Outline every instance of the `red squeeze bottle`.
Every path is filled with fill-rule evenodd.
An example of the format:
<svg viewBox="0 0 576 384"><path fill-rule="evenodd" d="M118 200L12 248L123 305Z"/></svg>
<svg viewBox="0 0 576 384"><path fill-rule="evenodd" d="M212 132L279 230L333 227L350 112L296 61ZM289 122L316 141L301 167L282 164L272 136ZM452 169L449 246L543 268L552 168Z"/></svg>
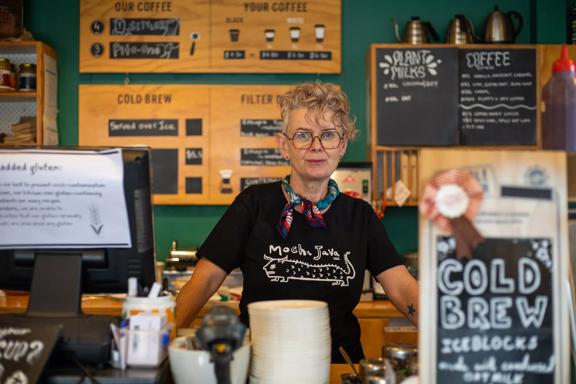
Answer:
<svg viewBox="0 0 576 384"><path fill-rule="evenodd" d="M569 57L567 45L563 45L560 58L555 61L553 65L553 75L544 87L542 98L543 102L542 127L542 143L544 149L560 149L568 151L576 151L576 67L573 61Z"/></svg>

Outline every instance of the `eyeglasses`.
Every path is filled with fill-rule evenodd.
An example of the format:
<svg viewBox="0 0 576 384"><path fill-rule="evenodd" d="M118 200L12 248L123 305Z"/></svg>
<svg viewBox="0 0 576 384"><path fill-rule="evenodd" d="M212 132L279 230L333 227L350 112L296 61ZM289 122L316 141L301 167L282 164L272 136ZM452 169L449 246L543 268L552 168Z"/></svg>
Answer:
<svg viewBox="0 0 576 384"><path fill-rule="evenodd" d="M299 131L295 132L291 139L287 134L283 133L293 144L296 149L309 149L313 144L314 140L318 137L321 144L324 149L334 149L338 147L343 138L340 134L336 129L332 129L328 130L324 130L319 136L314 136L311 132L307 131Z"/></svg>

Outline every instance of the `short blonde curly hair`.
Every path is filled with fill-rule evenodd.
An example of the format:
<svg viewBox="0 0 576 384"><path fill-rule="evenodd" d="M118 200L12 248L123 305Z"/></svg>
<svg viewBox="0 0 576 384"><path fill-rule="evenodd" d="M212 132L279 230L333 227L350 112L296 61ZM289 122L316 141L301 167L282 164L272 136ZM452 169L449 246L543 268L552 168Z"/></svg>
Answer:
<svg viewBox="0 0 576 384"><path fill-rule="evenodd" d="M358 130L355 123L355 119L350 116L350 107L348 99L346 95L339 87L332 83L310 82L298 84L290 91L277 97L277 101L281 109L281 115L283 122L283 131L285 131L288 123L288 118L291 111L300 108L305 108L314 114L316 118L324 118L327 112L333 112L332 121L337 128L342 128L344 133L348 139L353 139L357 136Z"/></svg>

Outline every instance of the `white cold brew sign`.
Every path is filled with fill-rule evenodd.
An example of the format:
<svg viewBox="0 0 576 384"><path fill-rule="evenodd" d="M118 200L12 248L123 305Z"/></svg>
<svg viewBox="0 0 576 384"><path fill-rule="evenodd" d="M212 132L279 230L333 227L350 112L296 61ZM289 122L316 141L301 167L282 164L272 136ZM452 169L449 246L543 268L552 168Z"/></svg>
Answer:
<svg viewBox="0 0 576 384"><path fill-rule="evenodd" d="M438 382L505 383L537 383L552 382L556 364L553 347L552 298L552 260L550 239L532 238L486 239L477 249L472 260L460 260L455 257L453 237L437 237L438 261L438 332L437 355Z"/></svg>
<svg viewBox="0 0 576 384"><path fill-rule="evenodd" d="M456 168L472 174L483 188L483 198L473 223L484 239L474 250L471 258L457 258L455 238L428 219L420 218L420 280L421 290L420 339L421 376L425 383L521 384L568 383L569 363L567 317L564 292L568 267L565 154L521 151L441 150L426 149L421 151L421 184L425 186L438 172Z"/></svg>

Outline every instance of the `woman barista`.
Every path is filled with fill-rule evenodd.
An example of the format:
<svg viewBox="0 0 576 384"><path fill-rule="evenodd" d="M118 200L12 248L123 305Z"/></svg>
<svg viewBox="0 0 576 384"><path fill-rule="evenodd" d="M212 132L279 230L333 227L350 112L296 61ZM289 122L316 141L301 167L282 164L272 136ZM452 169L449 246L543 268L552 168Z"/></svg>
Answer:
<svg viewBox="0 0 576 384"><path fill-rule="evenodd" d="M349 114L349 104L345 94L332 84L304 83L278 98L283 122L283 132L277 135L277 145L282 156L290 162L291 173L281 182L252 186L240 193L197 252L200 259L190 280L182 289L177 298L177 327L187 327L233 269L240 267L244 277L243 295L240 304L240 318L248 325L247 303L264 300L307 299L326 301L329 307L332 344L332 363L344 362L337 349L341 345L357 363L364 356L360 340L360 326L353 312L360 299L364 277L364 270L368 269L383 287L392 303L415 324L417 324L418 284L406 269L388 237L383 225L367 202L339 193L338 186L330 177L346 151L348 140L355 138L357 130Z"/></svg>

